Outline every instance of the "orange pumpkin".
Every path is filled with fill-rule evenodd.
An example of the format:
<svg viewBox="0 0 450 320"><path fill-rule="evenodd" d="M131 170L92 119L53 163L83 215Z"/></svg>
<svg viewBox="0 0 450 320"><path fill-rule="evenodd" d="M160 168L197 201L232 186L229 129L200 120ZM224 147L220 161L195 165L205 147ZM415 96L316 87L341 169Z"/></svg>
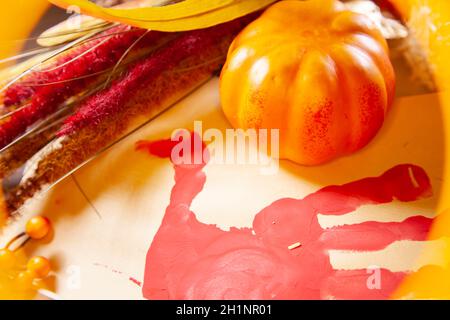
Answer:
<svg viewBox="0 0 450 320"><path fill-rule="evenodd" d="M330 0L311 0L307 1L281 1L272 6L259 18L242 31L230 48L227 60L221 75L221 96L224 113L235 128L280 129L280 157L306 165L321 164L344 154L352 153L366 145L380 129L394 97L395 85L395 76L388 54L388 49L385 39L366 17L346 10L341 2Z"/></svg>

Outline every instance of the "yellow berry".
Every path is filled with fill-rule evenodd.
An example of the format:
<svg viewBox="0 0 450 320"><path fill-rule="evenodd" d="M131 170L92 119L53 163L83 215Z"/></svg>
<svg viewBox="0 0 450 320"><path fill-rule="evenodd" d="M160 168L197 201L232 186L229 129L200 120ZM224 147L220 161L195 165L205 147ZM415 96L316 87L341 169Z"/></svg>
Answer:
<svg viewBox="0 0 450 320"><path fill-rule="evenodd" d="M10 269L13 267L14 267L16 259L14 252L11 251L11 250L4 248L5 249L0 249L0 269L5 270Z"/></svg>
<svg viewBox="0 0 450 320"><path fill-rule="evenodd" d="M18 274L15 280L16 280L17 285L18 289L23 290L28 290L32 289L34 277L34 274L29 271L23 271Z"/></svg>
<svg viewBox="0 0 450 320"><path fill-rule="evenodd" d="M37 216L32 218L27 222L26 227L26 232L29 237L33 239L41 239L43 238L50 232L51 226L49 219L46 218L41 216Z"/></svg>
<svg viewBox="0 0 450 320"><path fill-rule="evenodd" d="M43 257L37 256L30 259L27 264L27 269L37 278L41 279L46 277L49 273L51 269L51 266L49 260Z"/></svg>

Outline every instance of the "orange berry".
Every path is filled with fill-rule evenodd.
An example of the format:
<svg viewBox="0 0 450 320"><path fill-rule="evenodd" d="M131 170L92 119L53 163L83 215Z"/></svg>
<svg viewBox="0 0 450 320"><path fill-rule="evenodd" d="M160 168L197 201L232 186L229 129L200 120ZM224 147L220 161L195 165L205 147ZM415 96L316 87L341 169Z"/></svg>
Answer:
<svg viewBox="0 0 450 320"><path fill-rule="evenodd" d="M46 277L49 273L51 269L51 266L49 260L43 257L37 256L32 258L28 261L27 266L28 271L29 271L38 278L41 279Z"/></svg>
<svg viewBox="0 0 450 320"><path fill-rule="evenodd" d="M50 220L44 217L40 216L37 216L32 218L27 222L26 227L26 231L27 235L33 239L37 239L36 240L44 238L49 232L51 228Z"/></svg>
<svg viewBox="0 0 450 320"><path fill-rule="evenodd" d="M18 274L15 280L16 280L17 285L18 289L23 290L27 290L32 289L34 277L34 274L29 271L23 271Z"/></svg>
<svg viewBox="0 0 450 320"><path fill-rule="evenodd" d="M12 268L15 264L16 258L14 252L6 248L2 249L0 249L0 269L5 270Z"/></svg>

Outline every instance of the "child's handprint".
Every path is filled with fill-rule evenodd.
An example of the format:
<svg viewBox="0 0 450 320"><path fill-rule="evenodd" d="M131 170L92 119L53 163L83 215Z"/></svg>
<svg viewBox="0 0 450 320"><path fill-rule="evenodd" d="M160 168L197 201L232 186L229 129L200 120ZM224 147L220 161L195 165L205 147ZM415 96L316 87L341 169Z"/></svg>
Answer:
<svg viewBox="0 0 450 320"><path fill-rule="evenodd" d="M367 178L340 186L326 187L302 199L281 199L266 207L255 216L252 228L221 230L215 226L201 223L190 209L191 202L201 191L206 180L203 165L175 165L175 182L162 224L154 238L147 255L143 293L147 299L308 299L331 298L362 298L369 299L386 298L391 294L403 277L404 273L395 273L385 269L380 270L381 288L370 288L367 284L368 275L367 270L336 271L330 264L328 250L335 249L366 251L382 249L397 240L425 240L433 219L420 216L409 218L402 222L390 223L369 222L324 229L319 224L317 215L342 215L353 211L362 205L387 203L394 200L411 201L432 195L430 183L425 171L415 165L399 165L389 170L379 177ZM166 140L152 143L140 142L137 149L144 149L160 157L170 157L172 149L177 142Z"/></svg>

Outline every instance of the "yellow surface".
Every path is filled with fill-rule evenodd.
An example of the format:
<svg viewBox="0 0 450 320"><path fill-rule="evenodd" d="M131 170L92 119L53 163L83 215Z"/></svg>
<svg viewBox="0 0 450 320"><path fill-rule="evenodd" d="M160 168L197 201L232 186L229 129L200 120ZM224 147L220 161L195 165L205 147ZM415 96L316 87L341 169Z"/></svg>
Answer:
<svg viewBox="0 0 450 320"><path fill-rule="evenodd" d="M51 219L55 231L53 240L48 243L29 243L25 248L29 257L37 255L50 258L57 278L55 287L57 295L63 299L142 299L141 289L130 281L129 276L142 281L147 250L161 223L173 184L173 165L166 159L160 159L135 150L135 142L141 140L155 140L169 137L175 128L193 129L194 120L202 121L203 131L212 127L224 133L230 125L222 113L219 101L218 80L214 79L146 126L76 172L73 177L64 180L43 197L34 199L23 208L21 219L6 229L0 237L0 246L24 228L24 224L31 215L42 214ZM344 183L379 174L398 164L413 163L423 168L430 177L434 192L434 197L405 203L397 201L381 205L368 205L342 216L320 216L320 224L325 227L369 221L401 221L413 215L434 216L440 192L443 163L443 135L439 99L437 94L397 98L381 132L368 146L352 156L344 157L321 166L304 167L282 160L278 172L268 175L261 174L261 169L266 165L209 163L205 168L207 180L204 188L194 201L191 208L201 222L215 225L224 230L234 227L251 227L255 214L274 201L283 198L302 198L324 186ZM395 271L414 271L427 264L442 265L442 259L439 255L418 259L422 251L440 252L444 243L440 240L431 242L415 241L396 241L383 250L365 253L330 251L330 264L337 269L359 269L375 265ZM82 188L84 195L79 191L78 186Z"/></svg>
<svg viewBox="0 0 450 320"><path fill-rule="evenodd" d="M37 23L49 6L48 0L1 0L0 5L0 59L9 57L15 54L23 47L25 43L23 39L27 38ZM0 206L0 227L5 220L4 211ZM0 75L0 82L4 80L2 75L7 73L1 72ZM0 70L6 66L4 65L0 65ZM0 195L0 203L1 199L2 195Z"/></svg>
<svg viewBox="0 0 450 320"><path fill-rule="evenodd" d="M0 59L14 55L24 44L23 38L28 37L33 28L42 16L42 15L49 6L49 3L45 0L1 0L0 5Z"/></svg>
<svg viewBox="0 0 450 320"><path fill-rule="evenodd" d="M0 5L0 59L9 57L17 53L26 43L24 39L28 37L37 23L48 8L49 4L47 0L1 0ZM2 273L0 276L0 299L17 298L31 298L32 296L29 292L20 294L16 293L12 289L10 280L4 281ZM5 212L0 208L0 225L3 225L4 218L1 214ZM17 254L23 256L22 251ZM2 69L6 65L0 65Z"/></svg>
<svg viewBox="0 0 450 320"><path fill-rule="evenodd" d="M390 0L397 8L401 14L409 23L411 28L415 30L418 39L428 56L435 70L435 76L439 86L444 92L441 96L441 100L445 139L445 169L443 179L443 187L441 195L439 208L440 216L435 224L430 237L450 237L450 162L446 159L450 159L450 1L436 0ZM448 241L445 256L447 260L447 267L440 269L425 269L417 275L406 280L404 284L400 289L397 296L407 295L417 298L445 298L450 299L450 241Z"/></svg>
<svg viewBox="0 0 450 320"><path fill-rule="evenodd" d="M424 18L417 21L426 21L425 25L416 25L421 30L430 32L423 32L421 40L424 47L429 48L430 59L435 66L437 79L442 89L449 87L450 79L450 38L450 2L441 0L390 0L396 3L405 17L411 18L422 12ZM23 39L28 35L47 7L47 2L43 0L0 0L0 57L8 56L14 53L23 43L11 40ZM445 164L444 172L440 172L439 179L443 178L443 185L440 193L439 206L440 216L432 231L431 237L435 238L443 236L450 237L450 172L448 167L450 155L450 92L445 92L436 97L440 98L441 111L443 118L443 131L444 139L440 145L435 136L427 143L431 146L435 145L434 151L443 154L433 155ZM448 240L446 249L438 254L446 259L440 267L426 268L412 277L408 278L395 297L426 298L450 298L450 245ZM61 218L59 222L67 227L77 219L82 220L79 231L89 232L90 228L95 232L100 228L88 227L96 218L93 214L89 215L78 213L66 222ZM401 102L416 106L411 109L411 120L417 119L416 109L426 110L430 113L429 100L424 98ZM316 173L324 168L316 169L301 169L303 176L319 185L322 183ZM162 207L151 212L159 212L168 203L162 194L162 198L154 199L151 203ZM70 181L66 180L61 187L56 189L54 194L60 193L68 188L72 191L76 190L74 186L70 186ZM69 240L59 239L51 244L55 246L56 252L62 252L63 248L57 245L70 244ZM91 264L87 267L98 271L90 274L93 278L98 279L99 274L105 275L105 271ZM172 178L170 165L165 173L154 173L155 175L164 174L168 183L166 190L170 189L170 182ZM112 254L109 262L117 264L123 263L126 271L128 264ZM81 178L85 175L84 183L89 182L89 167L77 174ZM105 250L113 235L99 239L98 247L105 243ZM144 228L157 228L156 221L146 221ZM356 159L361 158L366 153L371 153L370 147L355 155ZM85 252L75 245L73 253L85 255ZM371 157L367 157L373 161L382 161L375 156L380 153L374 151ZM138 259L150 243L146 243L139 251ZM73 242L79 244L79 233L75 232ZM104 204L109 203L115 198L108 197L106 192ZM353 178L354 170L343 171L350 175L347 180ZM410 133L419 134L416 130L420 130L420 126L412 130L404 131ZM133 211L125 200L123 208ZM341 162L349 162L349 169L353 162L348 159L342 159ZM130 286L129 291L135 292L136 288L132 287L128 282L123 282ZM61 212L54 211L55 219L61 216ZM220 119L220 113L211 113L215 118ZM127 247L131 254L137 253L133 248ZM440 134L439 128L434 126L427 131L437 130ZM345 177L337 177L336 182L342 182ZM98 192L91 183L91 193ZM91 219L90 224L85 224L85 219ZM121 181L126 181L127 176L120 177ZM298 173L297 167L287 171L294 171ZM100 251L92 251L93 257ZM376 140L372 148L376 148L377 142ZM158 182L157 190L162 189ZM137 264L142 267L142 260ZM148 241L152 238L149 232ZM426 114L422 115L425 122ZM330 169L329 173L337 171ZM106 282L112 279L104 278ZM99 292L100 298L104 292ZM70 233L62 236L69 237ZM405 121L406 125L412 121ZM424 104L420 109L419 104ZM436 112L432 112L434 118ZM90 172L96 172L91 168ZM433 169L440 171L438 167ZM146 203L147 208L151 204ZM424 149L426 144L421 145ZM439 136L438 141L443 138ZM135 192L140 192L136 188ZM80 197L80 202L84 201ZM60 206L58 210L63 210ZM136 210L136 215L140 211ZM112 226L115 221L111 221ZM133 243L132 238L129 242ZM376 139L380 141L381 137ZM129 236L129 233L123 237Z"/></svg>
<svg viewBox="0 0 450 320"><path fill-rule="evenodd" d="M162 31L181 31L205 28L215 25L219 22L226 22L258 10L267 6L277 0L247 0L243 1L229 0L204 1L192 0L182 1L166 7L148 7L136 9L105 8L97 5L88 0L49 0L53 3L64 8L72 6L78 6L82 13L103 19L133 25L138 27ZM155 1L147 0L141 0L137 2L146 2L151 3Z"/></svg>

